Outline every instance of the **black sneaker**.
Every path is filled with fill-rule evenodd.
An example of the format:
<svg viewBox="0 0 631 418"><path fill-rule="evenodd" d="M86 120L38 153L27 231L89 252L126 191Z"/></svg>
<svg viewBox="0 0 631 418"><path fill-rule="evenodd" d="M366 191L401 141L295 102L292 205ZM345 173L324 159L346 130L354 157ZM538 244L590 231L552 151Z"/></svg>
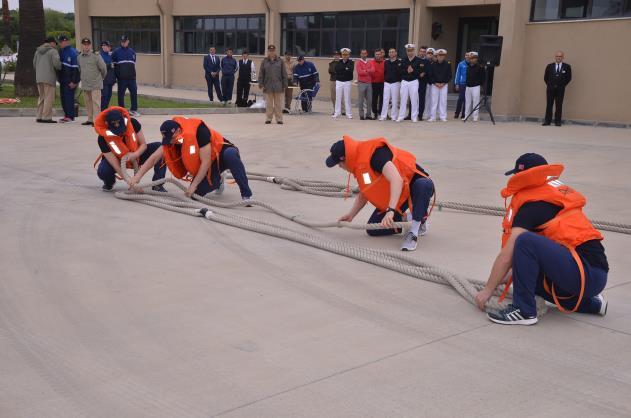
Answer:
<svg viewBox="0 0 631 418"><path fill-rule="evenodd" d="M93 126L93 122L89 121L85 121L87 122L84 122L80 125L87 126Z"/></svg>
<svg viewBox="0 0 631 418"><path fill-rule="evenodd" d="M537 324L538 320L537 316L527 316L523 314L519 308L512 304L509 304L506 308L498 312L490 313L492 312L487 313L487 317L493 322L500 324L511 325L532 325Z"/></svg>
<svg viewBox="0 0 631 418"><path fill-rule="evenodd" d="M100 189L105 192L109 192L112 191L113 187L113 185L109 185L103 184L102 188Z"/></svg>
<svg viewBox="0 0 631 418"><path fill-rule="evenodd" d="M38 123L41 123L42 121L42 119L36 119L37 124Z"/></svg>
<svg viewBox="0 0 631 418"><path fill-rule="evenodd" d="M164 185L154 185L156 186L152 186L152 190L158 192L167 193L167 190L162 186Z"/></svg>

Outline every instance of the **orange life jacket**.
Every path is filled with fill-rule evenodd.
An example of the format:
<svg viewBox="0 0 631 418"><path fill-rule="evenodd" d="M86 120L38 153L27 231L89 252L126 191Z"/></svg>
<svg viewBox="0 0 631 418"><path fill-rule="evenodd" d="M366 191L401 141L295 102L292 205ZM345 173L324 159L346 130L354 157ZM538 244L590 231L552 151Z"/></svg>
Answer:
<svg viewBox="0 0 631 418"><path fill-rule="evenodd" d="M380 211L384 211L389 207L390 193L390 183L382 173L377 173L371 168L370 161L376 149L383 146L387 146L393 155L392 161L404 181L403 188L395 209L400 212L400 206L407 201L411 211L412 207L410 195L410 183L415 174L428 177L416 167L416 157L412 154L389 144L384 137L363 141L356 141L348 136L344 136L345 154L345 162L349 170L357 180L360 191L364 197Z"/></svg>
<svg viewBox="0 0 631 418"><path fill-rule="evenodd" d="M199 156L199 145L197 139L197 130L200 125L205 123L200 119L177 116L172 118L181 126L182 133L180 137L177 141L178 145L173 144L163 145L164 156L164 160L173 176L179 179L185 179L189 176L196 176L201 165L201 159ZM218 163L218 157L224 144L227 142L220 133L210 128L211 136L211 168L213 163ZM207 176L210 183L210 167Z"/></svg>
<svg viewBox="0 0 631 418"><path fill-rule="evenodd" d="M104 138L107 145L115 156L120 160L128 153L136 151L139 146L135 131L131 122L131 118L127 110L121 107L113 106L101 112L96 118L94 122L94 128L98 135ZM118 136L111 132L107 126L106 117L107 113L113 110L118 110L123 116L126 127L123 136ZM102 152L97 158L95 165L103 156ZM126 168L132 168L133 164L129 161Z"/></svg>
<svg viewBox="0 0 631 418"><path fill-rule="evenodd" d="M554 218L540 227L537 233L565 246L569 249L578 265L581 276L581 288L577 303L572 312L577 310L583 296L585 284L585 277L582 262L575 249L579 245L590 240L602 240L603 238L599 231L595 229L582 210L586 203L585 196L558 180L564 169L564 165L544 165L531 168L511 176L506 186L501 192L502 197L511 199L502 223L503 230L502 247L506 245L512 231L512 223L521 206L527 203L537 201L543 201L553 204L562 208ZM567 312L559 303L553 285L549 286L546 279L544 286L552 295L560 311ZM505 294L510 284L510 278L505 289Z"/></svg>

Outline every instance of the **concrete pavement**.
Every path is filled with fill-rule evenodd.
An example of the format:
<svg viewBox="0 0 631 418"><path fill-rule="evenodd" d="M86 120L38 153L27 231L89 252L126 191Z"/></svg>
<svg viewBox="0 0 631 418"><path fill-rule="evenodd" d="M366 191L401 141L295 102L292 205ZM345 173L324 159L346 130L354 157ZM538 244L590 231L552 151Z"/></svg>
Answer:
<svg viewBox="0 0 631 418"><path fill-rule="evenodd" d="M0 417L289 417L616 416L631 416L631 323L630 236L604 233L611 273L605 295L610 302L608 316L564 315L553 310L534 327L505 327L493 324L450 289L300 245L129 202L102 192L91 163L98 153L94 131L78 124L42 126L26 118L0 118L0 171ZM324 102L316 107L320 114L285 117L285 125L263 125L263 114L205 115L208 123L238 145L249 170L296 177L346 181L343 171L323 167L330 144L345 133L361 139L384 135L396 145L413 151L435 180L439 199L502 205L499 191L506 179L503 174L522 152L534 151L566 166L565 180L589 197L587 213L594 218L631 222L629 189L631 144L627 130L573 126L546 128L526 123L402 123L329 119ZM466 276L485 279L500 243L500 218L437 210L415 256ZM331 220L348 210L352 202L280 190L275 185L251 183L256 197L314 219ZM397 249L401 237L375 239L353 230L326 230L323 235L366 245ZM148 140L157 140L162 116L140 117ZM238 209L240 215L278 221L274 216L259 209ZM239 199L237 186L229 186L220 200ZM366 209L358 218L364 222L370 214Z"/></svg>

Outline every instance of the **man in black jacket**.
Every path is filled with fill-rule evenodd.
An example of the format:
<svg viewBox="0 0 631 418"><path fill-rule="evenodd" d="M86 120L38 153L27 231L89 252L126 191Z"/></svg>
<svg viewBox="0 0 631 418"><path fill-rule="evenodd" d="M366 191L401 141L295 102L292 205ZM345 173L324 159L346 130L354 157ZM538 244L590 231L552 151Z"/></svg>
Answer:
<svg viewBox="0 0 631 418"><path fill-rule="evenodd" d="M552 109L554 103L555 105L555 126L561 126L562 114L562 110L565 88L570 82L572 77L571 66L563 62L564 54L562 51L557 51L555 55L555 62L547 65L544 75L544 80L547 86L546 96L547 100L546 111L543 126L547 126L551 124L552 118Z"/></svg>
<svg viewBox="0 0 631 418"><path fill-rule="evenodd" d="M253 61L249 59L248 51L244 49L242 52L242 59L238 61L237 66L238 79L237 82L237 94L236 105L239 107L247 107L247 103L250 90L250 86L253 76L256 72L255 65Z"/></svg>
<svg viewBox="0 0 631 418"><path fill-rule="evenodd" d="M476 108L480 100L480 96L481 86L484 81L485 73L485 69L478 63L478 53L472 50L469 54L469 58L466 77L465 102L465 117L470 115L474 107L475 109L472 116L474 122L478 121L479 109Z"/></svg>
<svg viewBox="0 0 631 418"><path fill-rule="evenodd" d="M400 89L403 66L402 60L398 58L396 48L390 48L388 53L390 58L384 62L384 98L379 121L385 121L388 116L389 105L391 104L389 117L393 120L396 120L398 116L398 112Z"/></svg>
<svg viewBox="0 0 631 418"><path fill-rule="evenodd" d="M452 73L451 64L445 59L447 52L445 49L439 49L436 54L437 56L437 61L431 65L431 69L432 95L430 114L428 122L435 122L437 113L442 122L447 122L447 102L448 84L452 78Z"/></svg>
<svg viewBox="0 0 631 418"><path fill-rule="evenodd" d="M342 98L344 98L346 117L352 120L351 100L350 95L352 82L354 74L354 62L350 58L351 49L347 48L342 48L341 51L342 59L338 61L335 67L336 83L336 96L335 111L332 118L338 118L341 114L341 110Z"/></svg>
<svg viewBox="0 0 631 418"><path fill-rule="evenodd" d="M413 44L405 44L407 56L402 59L401 88L401 97L399 115L395 122L402 122L406 116L407 112L407 102L409 97L411 104L411 118L412 122L418 122L419 111L418 104L418 88L421 69L421 59L417 57L415 52L416 46Z"/></svg>

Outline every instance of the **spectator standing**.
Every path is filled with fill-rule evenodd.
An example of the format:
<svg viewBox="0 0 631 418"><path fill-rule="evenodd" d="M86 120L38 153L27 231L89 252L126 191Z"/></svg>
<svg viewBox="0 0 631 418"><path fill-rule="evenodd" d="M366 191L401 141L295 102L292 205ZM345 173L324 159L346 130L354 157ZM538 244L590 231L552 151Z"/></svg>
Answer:
<svg viewBox="0 0 631 418"><path fill-rule="evenodd" d="M60 123L66 123L73 122L75 118L75 90L80 80L79 67L77 60L77 50L71 46L67 36L63 35L58 38L61 48L60 55L61 65L60 76L60 94L61 102L64 113L64 117L59 120Z"/></svg>
<svg viewBox="0 0 631 418"><path fill-rule="evenodd" d="M136 54L134 50L129 47L130 42L127 35L122 35L120 42L120 47L115 50L112 54L112 58L118 85L118 106L125 108L125 93L129 89L131 105L129 115L136 117L141 116L138 111L137 96L136 69Z"/></svg>
<svg viewBox="0 0 631 418"><path fill-rule="evenodd" d="M457 119L461 117L464 119L465 115L465 105L466 101L465 92L467 85L467 71L469 59L469 54L468 52L464 54L464 59L458 63L454 80L454 85L455 91L459 93L454 118Z"/></svg>
<svg viewBox="0 0 631 418"><path fill-rule="evenodd" d="M341 114L341 109L342 99L344 99L346 115L348 119L352 119L351 100L350 95L354 69L354 62L350 58L351 49L347 48L341 48L341 58L337 63L335 68L336 78L336 97L335 110L333 118L338 118Z"/></svg>
<svg viewBox="0 0 631 418"><path fill-rule="evenodd" d="M305 60L304 56L299 56L297 63L294 67L293 77L295 81L296 79L301 90L312 90L306 93L311 101L319 89L319 83L320 83L318 71L313 63ZM306 112L311 110L308 100L302 100L301 105L302 109Z"/></svg>
<svg viewBox="0 0 631 418"><path fill-rule="evenodd" d="M426 67L428 69L426 73L426 80L427 84L425 98L425 106L424 110L422 114L422 119L427 120L429 119L430 111L432 107L432 81L431 72L433 64L436 62L435 53L435 49L431 47L427 48L426 57L427 62Z"/></svg>
<svg viewBox="0 0 631 418"><path fill-rule="evenodd" d="M100 55L104 62L107 68L107 73L103 82L103 88L101 91L101 112L110 106L109 105L111 99L113 87L116 81L116 77L112 60L111 53L111 44L107 41L102 41L101 46Z"/></svg>
<svg viewBox="0 0 631 418"><path fill-rule="evenodd" d="M226 56L221 59L221 89L223 93L223 104L225 105L231 102L234 84L234 78L237 71L237 61L233 58L232 54L233 54L232 48L226 48Z"/></svg>
<svg viewBox="0 0 631 418"><path fill-rule="evenodd" d="M374 71L371 77L372 83L372 111L374 119L376 120L380 114L383 106L384 82L384 49L377 49L374 54L374 60L371 61Z"/></svg>
<svg viewBox="0 0 631 418"><path fill-rule="evenodd" d="M283 65L285 66L285 71L288 77L288 84L285 90L285 101L284 112L289 113L291 106L293 91L292 86L296 86L293 80L294 67L296 64L292 59L291 54L287 50L284 55Z"/></svg>
<svg viewBox="0 0 631 418"><path fill-rule="evenodd" d="M385 121L388 116L389 105L391 104L390 118L395 121L398 116L398 106L403 65L402 60L397 57L397 52L395 48L389 48L389 59L384 64L384 96L383 103L379 120Z"/></svg>
<svg viewBox="0 0 631 418"><path fill-rule="evenodd" d="M366 120L364 119L372 120L371 112L372 104L372 76L374 73L374 66L368 59L368 52L365 48L360 51L360 58L356 63L357 80L358 84L358 111L360 120ZM364 103L366 108L364 111Z"/></svg>
<svg viewBox="0 0 631 418"><path fill-rule="evenodd" d="M216 56L216 47L209 47L209 53L204 58L203 65L207 86L209 101L214 101L213 92L213 86L219 101L222 101L223 97L220 84L219 74L221 69L220 64L220 59Z"/></svg>
<svg viewBox="0 0 631 418"><path fill-rule="evenodd" d="M246 107L247 105L250 89L250 84L256 76L256 70L254 62L249 59L248 51L244 49L242 52L242 57L237 64L238 72L236 105L240 107Z"/></svg>
<svg viewBox="0 0 631 418"><path fill-rule="evenodd" d="M442 122L447 122L447 102L448 84L452 78L451 64L444 59L447 53L446 49L439 49L437 52L437 60L432 66L431 74L432 86L432 107L430 115L429 122L435 122L437 113Z"/></svg>
<svg viewBox="0 0 631 418"><path fill-rule="evenodd" d="M55 92L57 77L57 73L61 68L61 63L59 53L57 50L57 40L53 37L48 37L42 45L38 47L34 55L33 64L35 70L37 87L39 96L38 100L36 121L39 123L58 123L52 119L53 109L53 105L55 98Z"/></svg>
<svg viewBox="0 0 631 418"><path fill-rule="evenodd" d="M418 87L419 107L419 118L423 120L425 113L425 109L427 92L428 78L429 80L430 62L427 56L427 46L420 46L418 52L417 56L420 60L419 89Z"/></svg>
<svg viewBox="0 0 631 418"><path fill-rule="evenodd" d="M333 109L332 112L332 116L335 112L336 90L336 73L335 69L337 64L341 57L340 52L336 50L334 53L332 61L329 62L328 67L328 71L330 78L330 97L332 104Z"/></svg>
<svg viewBox="0 0 631 418"><path fill-rule="evenodd" d="M467 71L465 109L465 117L472 113L473 108L477 106L480 101L480 94L481 86L485 79L485 70L478 62L478 53L474 51L469 53L469 59ZM479 109L476 109L473 113L473 122L478 121L479 113Z"/></svg>
<svg viewBox="0 0 631 418"><path fill-rule="evenodd" d="M80 68L81 87L83 92L84 100L87 111L87 121L81 124L88 126L93 126L94 121L100 112L101 104L101 90L103 87L103 81L107 74L107 68L103 60L100 55L93 52L91 40L86 37L81 40L82 50L78 57L78 61Z"/></svg>
<svg viewBox="0 0 631 418"><path fill-rule="evenodd" d="M266 119L265 124L271 124L272 116L275 117L277 124L283 124L282 107L283 96L288 84L288 76L285 69L285 66L282 61L278 56L274 45L268 45L268 54L261 64L258 77L259 88L264 92L266 99Z"/></svg>
<svg viewBox="0 0 631 418"><path fill-rule="evenodd" d="M411 104L411 118L412 122L418 122L418 85L419 81L421 60L416 55L414 44L406 44L405 46L407 55L402 61L401 101L400 104L399 115L395 122L402 122L406 116L407 110L407 102L409 97Z"/></svg>
<svg viewBox="0 0 631 418"><path fill-rule="evenodd" d="M555 110L554 121L556 126L561 126L562 118L562 110L565 88L571 81L572 77L571 66L563 62L565 54L561 51L557 51L555 55L555 62L547 65L544 75L544 80L547 86L546 95L547 100L546 107L546 111L543 126L547 126L551 124L552 118L552 110L554 104Z"/></svg>

